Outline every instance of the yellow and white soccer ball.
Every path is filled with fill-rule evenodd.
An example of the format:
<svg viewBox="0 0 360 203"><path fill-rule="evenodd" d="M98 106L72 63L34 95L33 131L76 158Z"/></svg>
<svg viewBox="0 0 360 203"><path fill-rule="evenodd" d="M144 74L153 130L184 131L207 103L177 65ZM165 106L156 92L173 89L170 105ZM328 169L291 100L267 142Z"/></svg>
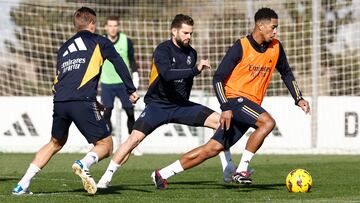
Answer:
<svg viewBox="0 0 360 203"><path fill-rule="evenodd" d="M309 192L313 184L312 178L310 174L307 170L303 169L295 169L291 171L290 171L286 178L286 186L289 192L296 192L294 193L300 192L304 193L305 192Z"/></svg>

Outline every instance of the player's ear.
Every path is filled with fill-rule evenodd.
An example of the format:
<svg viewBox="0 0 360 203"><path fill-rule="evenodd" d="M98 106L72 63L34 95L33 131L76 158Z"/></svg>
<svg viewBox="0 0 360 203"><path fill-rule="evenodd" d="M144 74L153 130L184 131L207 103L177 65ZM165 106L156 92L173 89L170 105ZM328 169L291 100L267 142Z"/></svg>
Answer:
<svg viewBox="0 0 360 203"><path fill-rule="evenodd" d="M259 21L257 24L258 29L261 31L263 30L264 25L262 21Z"/></svg>
<svg viewBox="0 0 360 203"><path fill-rule="evenodd" d="M176 28L172 28L171 31L172 36L176 36L177 32L177 29Z"/></svg>

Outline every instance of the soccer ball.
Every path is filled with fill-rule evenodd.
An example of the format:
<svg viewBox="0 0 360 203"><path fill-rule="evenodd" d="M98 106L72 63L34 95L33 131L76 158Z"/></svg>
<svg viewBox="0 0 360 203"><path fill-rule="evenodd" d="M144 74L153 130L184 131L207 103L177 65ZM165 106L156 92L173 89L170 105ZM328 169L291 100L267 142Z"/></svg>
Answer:
<svg viewBox="0 0 360 203"><path fill-rule="evenodd" d="M309 192L311 188L313 185L312 178L310 174L307 170L303 169L295 169L291 171L290 171L286 178L286 186L289 192L296 192L294 193L300 192L304 193L305 192Z"/></svg>

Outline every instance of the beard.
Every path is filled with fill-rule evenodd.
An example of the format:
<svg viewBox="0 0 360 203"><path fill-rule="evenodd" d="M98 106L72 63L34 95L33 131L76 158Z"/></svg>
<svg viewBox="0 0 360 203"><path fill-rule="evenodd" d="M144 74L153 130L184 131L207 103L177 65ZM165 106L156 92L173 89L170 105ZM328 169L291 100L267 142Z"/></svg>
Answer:
<svg viewBox="0 0 360 203"><path fill-rule="evenodd" d="M178 37L175 38L177 44L182 48L188 48L190 44L190 40L186 43L185 43L182 41L180 41L182 40Z"/></svg>

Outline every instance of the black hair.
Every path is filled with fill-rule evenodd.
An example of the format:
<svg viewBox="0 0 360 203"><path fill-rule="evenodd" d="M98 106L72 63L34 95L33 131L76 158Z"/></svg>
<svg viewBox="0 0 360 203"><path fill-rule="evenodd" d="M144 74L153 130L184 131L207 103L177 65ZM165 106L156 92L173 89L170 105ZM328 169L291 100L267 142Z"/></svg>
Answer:
<svg viewBox="0 0 360 203"><path fill-rule="evenodd" d="M192 26L194 25L194 21L193 20L190 16L182 14L177 14L174 18L171 24L171 29L174 28L181 28L182 24L184 24Z"/></svg>
<svg viewBox="0 0 360 203"><path fill-rule="evenodd" d="M255 14L254 18L255 22L257 22L261 20L271 20L271 18L278 19L278 17L277 13L273 10L269 8L262 8L258 10Z"/></svg>

